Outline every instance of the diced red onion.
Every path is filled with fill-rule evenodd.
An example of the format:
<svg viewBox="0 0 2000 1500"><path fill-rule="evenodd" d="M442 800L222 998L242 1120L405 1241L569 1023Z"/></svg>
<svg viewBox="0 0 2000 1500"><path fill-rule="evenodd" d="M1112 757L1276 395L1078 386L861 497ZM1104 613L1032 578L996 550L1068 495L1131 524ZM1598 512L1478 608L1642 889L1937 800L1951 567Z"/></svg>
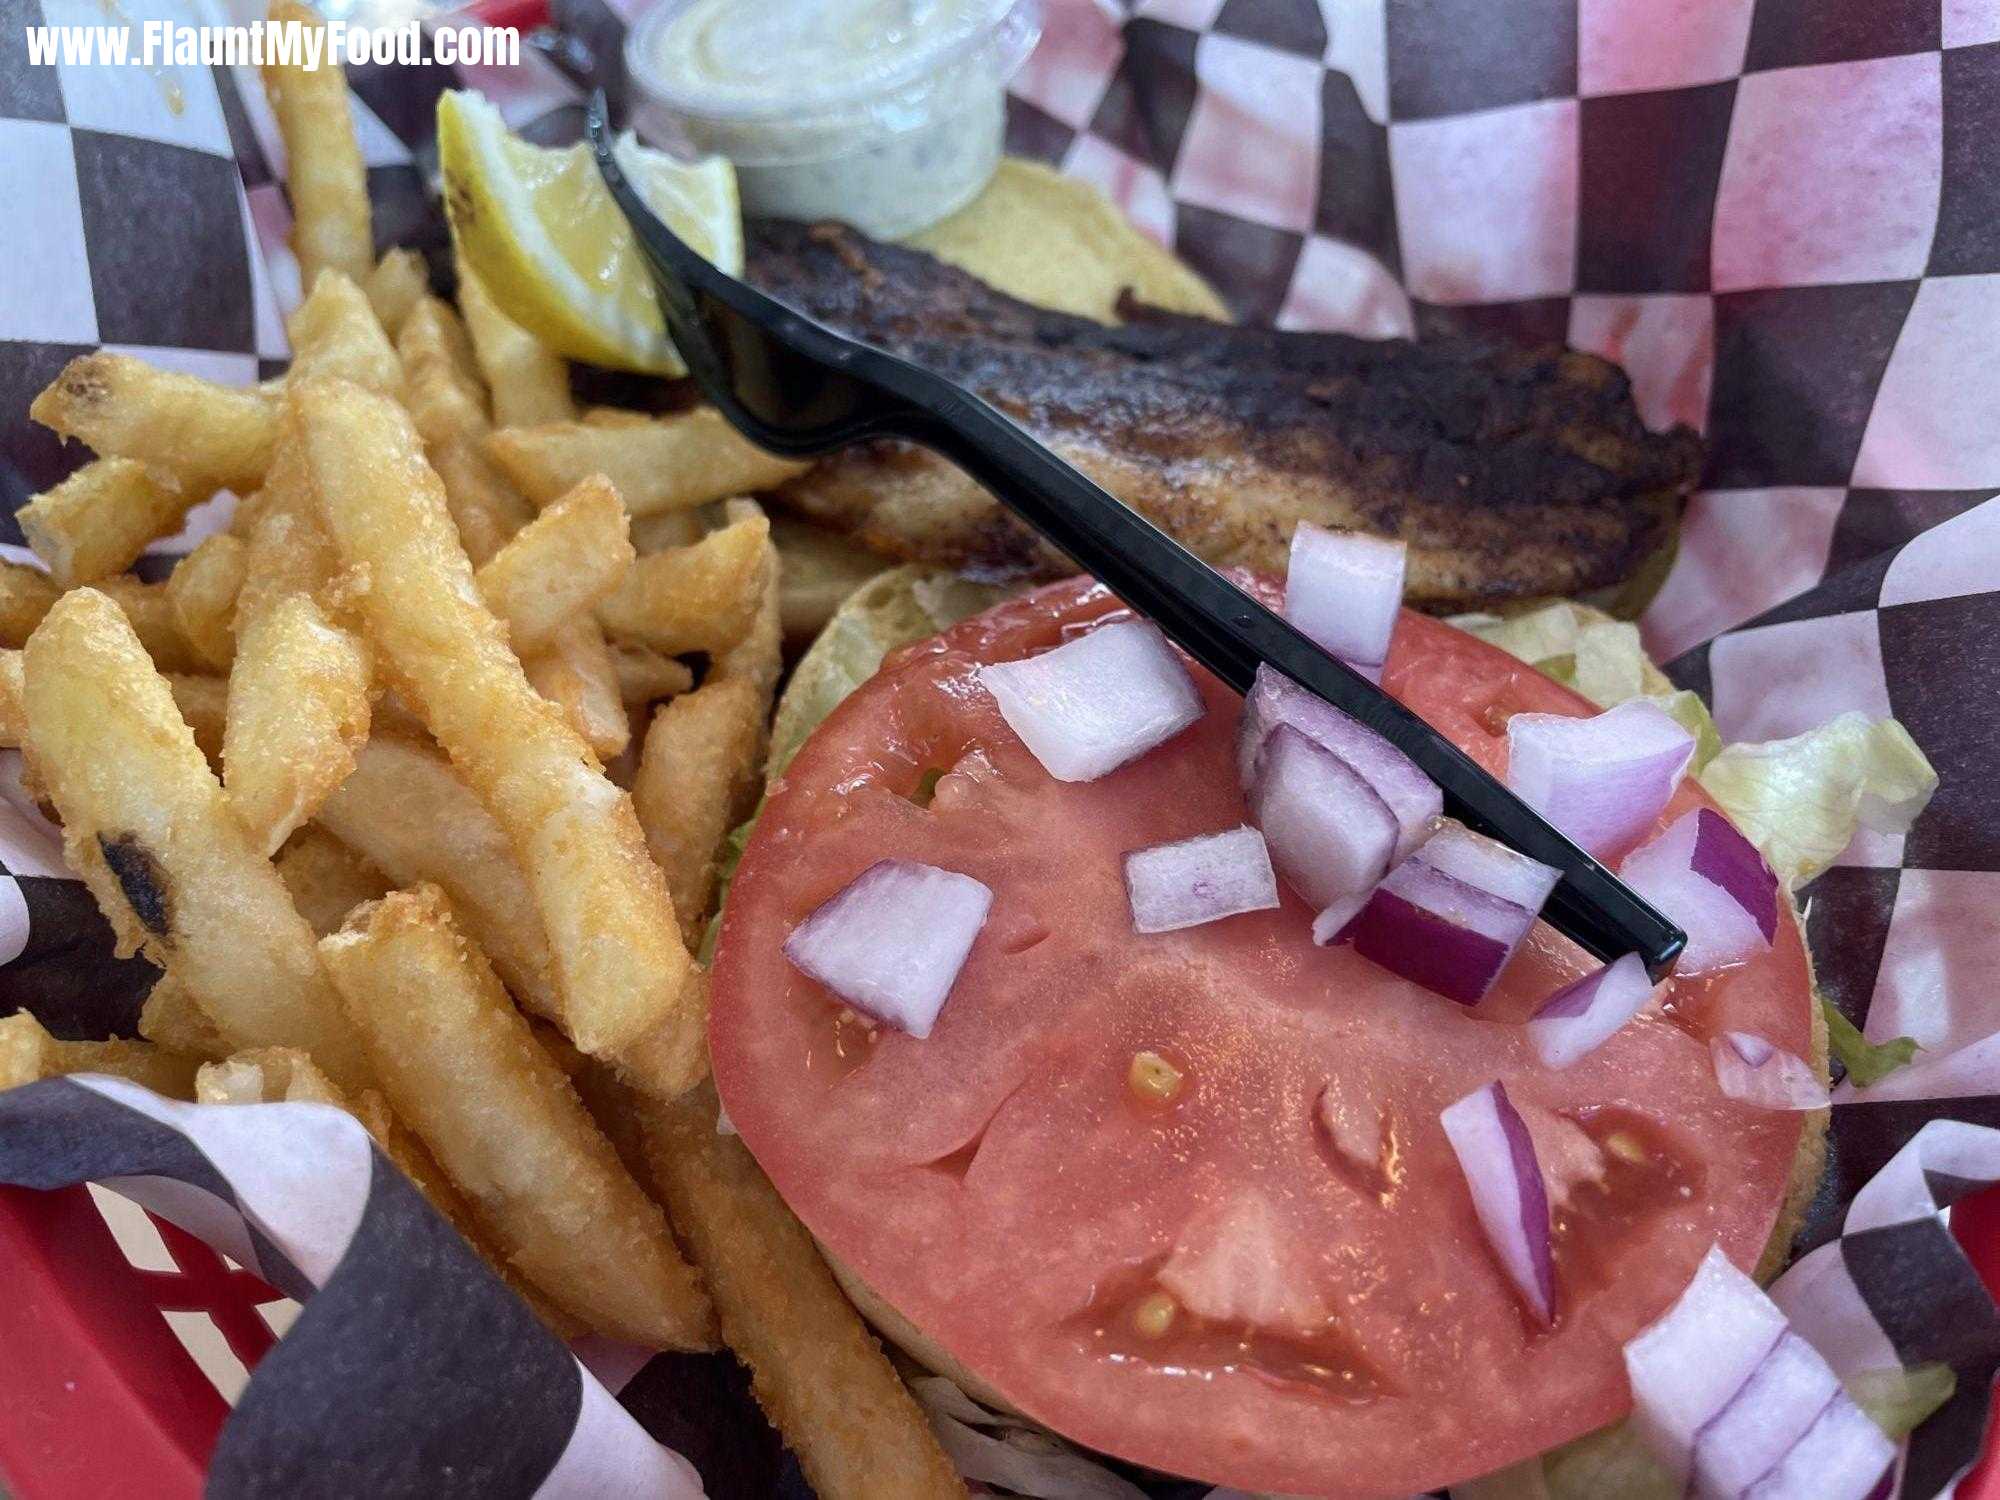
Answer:
<svg viewBox="0 0 2000 1500"><path fill-rule="evenodd" d="M1531 928L1560 872L1446 819L1417 853L1394 868L1338 936L1371 961L1444 997L1469 1005L1482 999Z"/></svg>
<svg viewBox="0 0 2000 1500"><path fill-rule="evenodd" d="M1708 1423L1723 1411L1787 1330L1783 1314L1717 1246L1704 1258L1686 1289L1664 1315L1624 1345L1624 1357L1634 1400L1634 1418L1648 1444L1679 1478L1688 1474L1697 1438Z"/></svg>
<svg viewBox="0 0 2000 1500"><path fill-rule="evenodd" d="M1405 544L1347 531L1332 531L1306 522L1295 528L1289 555L1284 608L1286 619L1312 640L1374 681L1379 681L1402 597L1406 560Z"/></svg>
<svg viewBox="0 0 2000 1500"><path fill-rule="evenodd" d="M1645 1006L1655 987L1639 955L1628 953L1557 991L1538 1009L1527 1024L1527 1037L1544 1065L1558 1070L1570 1066L1602 1044Z"/></svg>
<svg viewBox="0 0 2000 1500"><path fill-rule="evenodd" d="M1703 807L1683 815L1656 839L1634 851L1620 866L1620 877L1685 931L1689 939L1678 968L1692 974L1740 960L1769 949L1776 932L1777 880L1755 848L1721 813Z"/></svg>
<svg viewBox="0 0 2000 1500"><path fill-rule="evenodd" d="M1894 1446L1848 1397L1821 1354L1787 1325L1780 1309L1717 1248L1712 1249L1673 1308L1624 1346L1639 1431L1693 1494L1724 1500L1815 1500L1824 1495L1863 1500L1875 1490L1895 1457Z"/></svg>
<svg viewBox="0 0 2000 1500"><path fill-rule="evenodd" d="M1787 1328L1738 1390L1696 1433L1690 1461L1697 1492L1704 1495L1737 1496L1776 1466L1812 1426L1842 1386L1832 1370L1805 1339Z"/></svg>
<svg viewBox="0 0 2000 1500"><path fill-rule="evenodd" d="M1782 1459L1763 1476L1740 1492L1744 1500L1870 1500L1879 1490L1898 1454L1895 1446L1870 1417L1842 1392L1836 1392L1808 1430Z"/></svg>
<svg viewBox="0 0 2000 1500"><path fill-rule="evenodd" d="M1244 912L1278 907L1280 898L1265 839L1255 828L1242 827L1224 832L1201 836L1128 853L1125 858L1125 876L1136 932L1159 933L1200 925Z"/></svg>
<svg viewBox="0 0 2000 1500"><path fill-rule="evenodd" d="M1441 1113L1441 1122L1468 1184L1479 1223L1502 1266L1538 1321L1546 1325L1553 1321L1555 1288L1547 1193L1528 1129L1498 1080L1455 1102Z"/></svg>
<svg viewBox="0 0 2000 1500"><path fill-rule="evenodd" d="M1372 889L1334 903L1321 910L1315 917L1312 929L1313 941L1320 946L1329 946L1345 940L1348 929L1361 911L1367 907L1373 895Z"/></svg>
<svg viewBox="0 0 2000 1500"><path fill-rule="evenodd" d="M1650 830L1679 784L1695 750L1695 737L1655 704L1635 698L1590 718L1521 712L1508 719L1508 786L1586 852L1601 859L1623 851Z"/></svg>
<svg viewBox="0 0 2000 1500"><path fill-rule="evenodd" d="M1823 1108L1829 1104L1828 1091L1803 1059L1752 1033L1726 1032L1711 1039L1710 1051L1718 1083L1725 1096L1766 1110L1793 1111Z"/></svg>
<svg viewBox="0 0 2000 1500"><path fill-rule="evenodd" d="M993 897L989 887L969 876L905 859L880 860L806 918L785 941L783 953L796 967L834 992L856 1010L921 1039L928 1036L988 914Z"/></svg>
<svg viewBox="0 0 2000 1500"><path fill-rule="evenodd" d="M1424 841L1442 810L1442 795L1436 784L1387 740L1269 666L1260 666L1251 692L1247 696L1238 741L1238 781L1247 793L1253 783L1257 754L1273 727L1287 723L1338 757L1368 782L1389 808L1398 822L1398 839L1391 863L1401 862Z"/></svg>
<svg viewBox="0 0 2000 1500"><path fill-rule="evenodd" d="M1397 838L1396 818L1369 783L1337 756L1289 725L1279 725L1267 736L1261 749L1249 798L1252 820L1262 829L1275 868L1300 896L1318 909L1367 893L1387 873Z"/></svg>
<svg viewBox="0 0 2000 1500"><path fill-rule="evenodd" d="M1204 711L1200 695L1184 663L1156 626L1137 619L1108 623L1038 656L981 667L979 679L995 697L1004 719L1053 778L1068 782L1092 781L1156 747L1198 720Z"/></svg>

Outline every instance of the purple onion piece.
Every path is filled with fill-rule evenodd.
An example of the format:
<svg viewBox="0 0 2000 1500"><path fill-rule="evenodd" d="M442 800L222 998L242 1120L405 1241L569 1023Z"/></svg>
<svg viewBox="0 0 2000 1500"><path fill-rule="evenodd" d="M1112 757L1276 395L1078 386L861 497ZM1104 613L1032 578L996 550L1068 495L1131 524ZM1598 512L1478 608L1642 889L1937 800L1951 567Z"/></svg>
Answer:
<svg viewBox="0 0 2000 1500"><path fill-rule="evenodd" d="M1799 1335L1787 1328L1742 1385L1696 1432L1691 1453L1692 1473L1699 1493L1736 1496L1772 1470L1810 1429L1842 1386L1825 1360Z"/></svg>
<svg viewBox="0 0 2000 1500"><path fill-rule="evenodd" d="M1125 620L1105 624L1038 656L980 667L979 680L995 698L1004 719L1053 778L1067 782L1091 781L1150 751L1194 723L1204 712L1201 696L1181 658L1157 627L1145 621Z"/></svg>
<svg viewBox="0 0 2000 1500"><path fill-rule="evenodd" d="M1684 814L1655 839L1628 854L1618 870L1623 879L1685 931L1689 940L1677 967L1681 973L1694 974L1739 961L1769 949L1775 929L1775 880L1753 848L1721 815L1703 807ZM1696 853L1705 835L1710 841L1709 868L1729 874L1734 885L1724 884L1695 866ZM1746 906L1739 890L1750 889L1752 906ZM1769 901L1757 900L1760 887Z"/></svg>
<svg viewBox="0 0 2000 1500"><path fill-rule="evenodd" d="M1845 1394L1837 1391L1804 1434L1770 1470L1740 1492L1745 1500L1867 1500L1896 1461L1896 1447L1875 1423Z"/></svg>
<svg viewBox="0 0 2000 1500"><path fill-rule="evenodd" d="M885 859L871 866L799 924L782 946L786 958L858 1011L921 1039L928 1037L991 907L991 889L972 877L905 859Z"/></svg>
<svg viewBox="0 0 2000 1500"><path fill-rule="evenodd" d="M1777 879L1755 847L1719 812L1706 808L1696 811L1697 831L1690 863L1691 869L1728 893L1755 921L1767 944L1775 939L1777 908Z"/></svg>
<svg viewBox="0 0 2000 1500"><path fill-rule="evenodd" d="M1530 929L1559 872L1447 820L1417 854L1395 867L1340 935L1365 957L1396 974L1461 1004L1474 1004L1483 998Z"/></svg>
<svg viewBox="0 0 2000 1500"><path fill-rule="evenodd" d="M1797 1111L1824 1108L1829 1104L1829 1092L1805 1060L1770 1043L1767 1039L1746 1033L1727 1032L1710 1040L1711 1057L1719 1088L1726 1097L1763 1109L1777 1111Z"/></svg>
<svg viewBox="0 0 2000 1500"><path fill-rule="evenodd" d="M1280 906L1278 887L1264 837L1254 828L1242 827L1136 851L1125 855L1125 874L1135 931L1144 934L1167 932L1200 925L1244 912Z"/></svg>
<svg viewBox="0 0 2000 1500"><path fill-rule="evenodd" d="M1262 831L1278 874L1310 905L1321 909L1365 893L1387 874L1397 839L1396 819L1368 782L1338 757L1289 725L1278 725L1267 737L1259 754L1249 800L1252 819Z"/></svg>
<svg viewBox="0 0 2000 1500"><path fill-rule="evenodd" d="M1694 737L1656 705L1636 698L1592 717L1523 713L1508 720L1509 758L1507 780L1511 789L1587 852L1600 859L1625 850L1651 829L1679 784L1696 748Z"/></svg>
<svg viewBox="0 0 2000 1500"><path fill-rule="evenodd" d="M1655 989L1642 960L1635 954L1626 954L1554 993L1535 1013L1526 1026L1529 1042L1545 1065L1557 1069L1569 1067L1602 1044L1644 1008Z"/></svg>
<svg viewBox="0 0 2000 1500"><path fill-rule="evenodd" d="M1268 666L1261 666L1246 702L1238 740L1238 783L1248 792L1254 780L1256 757L1270 731L1279 724L1290 725L1344 761L1376 791L1397 819L1398 835L1392 863L1406 858L1427 838L1443 809L1440 789L1402 753L1381 736Z"/></svg>
<svg viewBox="0 0 2000 1500"><path fill-rule="evenodd" d="M1466 1180L1480 1225L1502 1267L1539 1323L1553 1322L1555 1293L1549 1209L1546 1189L1530 1133L1498 1080L1462 1098L1441 1112L1441 1121Z"/></svg>

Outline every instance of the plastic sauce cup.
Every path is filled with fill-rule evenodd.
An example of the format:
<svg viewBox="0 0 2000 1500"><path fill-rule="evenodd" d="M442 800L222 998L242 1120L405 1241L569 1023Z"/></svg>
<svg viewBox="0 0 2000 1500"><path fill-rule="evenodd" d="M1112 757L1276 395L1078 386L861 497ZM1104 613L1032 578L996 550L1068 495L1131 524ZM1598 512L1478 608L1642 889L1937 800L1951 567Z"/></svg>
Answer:
<svg viewBox="0 0 2000 1500"><path fill-rule="evenodd" d="M913 234L964 206L984 188L998 165L1004 136L1005 87L1041 35L1040 0L662 0L635 23L626 40L626 67L635 87L635 124L641 137L673 149L726 156L736 168L744 210L747 214L801 220L837 219L881 240Z"/></svg>

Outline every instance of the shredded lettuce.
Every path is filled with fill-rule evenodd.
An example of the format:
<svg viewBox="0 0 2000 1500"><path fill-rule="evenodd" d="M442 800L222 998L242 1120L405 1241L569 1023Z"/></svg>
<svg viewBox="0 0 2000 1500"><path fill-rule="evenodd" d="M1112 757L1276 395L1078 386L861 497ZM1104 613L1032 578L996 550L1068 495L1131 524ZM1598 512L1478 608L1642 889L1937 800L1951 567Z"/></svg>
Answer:
<svg viewBox="0 0 2000 1500"><path fill-rule="evenodd" d="M1544 1469L1549 1500L1604 1500L1615 1495L1620 1500L1679 1500L1683 1489L1642 1440L1632 1422L1626 1421L1576 1440L1544 1455Z"/></svg>
<svg viewBox="0 0 2000 1500"><path fill-rule="evenodd" d="M1636 625L1613 619L1585 605L1561 601L1515 616L1463 615L1450 622L1509 652L1606 709L1637 697L1655 703L1696 737L1697 747L1689 772L1697 775L1723 747L1707 705L1692 691L1674 689L1670 680L1646 657Z"/></svg>
<svg viewBox="0 0 2000 1500"><path fill-rule="evenodd" d="M1879 1043L1870 1043L1858 1028L1829 1000L1822 998L1821 1003L1828 1031L1829 1052L1841 1063L1850 1082L1861 1088L1869 1087L1912 1060L1920 1045L1915 1040L1906 1036Z"/></svg>
<svg viewBox="0 0 2000 1500"><path fill-rule="evenodd" d="M1551 1500L1542 1458L1536 1457L1470 1481L1465 1481L1451 1485L1447 1492L1449 1500Z"/></svg>
<svg viewBox="0 0 2000 1500"><path fill-rule="evenodd" d="M1902 1439L1944 1406L1956 1393L1957 1377L1950 1365L1934 1362L1911 1367L1872 1370L1856 1373L1845 1382L1849 1396L1892 1439Z"/></svg>
<svg viewBox="0 0 2000 1500"><path fill-rule="evenodd" d="M1819 874L1846 848L1860 826L1891 833L1906 832L1936 788L1938 777L1923 753L1899 723L1850 710L1818 728L1786 740L1728 745L1700 772L1699 781L1745 835L1753 841L1782 880L1794 888Z"/></svg>

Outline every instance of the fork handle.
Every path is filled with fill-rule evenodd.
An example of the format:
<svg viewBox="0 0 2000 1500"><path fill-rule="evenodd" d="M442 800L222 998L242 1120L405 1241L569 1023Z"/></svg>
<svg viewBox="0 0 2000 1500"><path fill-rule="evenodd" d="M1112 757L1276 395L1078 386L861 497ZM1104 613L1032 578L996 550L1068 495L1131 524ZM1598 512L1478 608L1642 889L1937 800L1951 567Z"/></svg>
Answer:
<svg viewBox="0 0 2000 1500"><path fill-rule="evenodd" d="M1053 453L990 405L929 372L905 365L894 382L911 405L896 423L900 435L943 453L971 474L1015 514L1161 628L1190 656L1239 692L1248 692L1260 664L1267 663L1389 740L1440 786L1449 815L1562 872L1543 916L1586 951L1607 960L1636 951L1655 979L1664 978L1686 943L1682 931L1399 701L1336 659L1158 528Z"/></svg>

